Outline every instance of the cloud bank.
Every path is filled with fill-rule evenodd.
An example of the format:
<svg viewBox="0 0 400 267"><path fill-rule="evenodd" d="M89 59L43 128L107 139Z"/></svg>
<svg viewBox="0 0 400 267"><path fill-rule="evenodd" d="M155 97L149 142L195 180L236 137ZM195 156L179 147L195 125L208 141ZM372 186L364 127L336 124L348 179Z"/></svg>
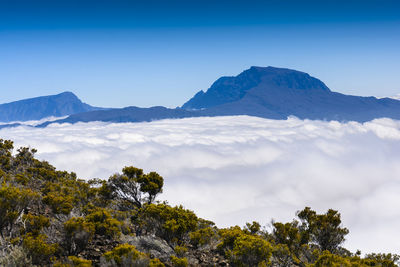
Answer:
<svg viewBox="0 0 400 267"><path fill-rule="evenodd" d="M182 204L187 208L194 210L201 217L215 221L218 226L241 225L254 219L266 225L273 219L280 221L291 221L296 211L308 206L322 213L333 207L341 212L344 225L350 230L345 246L351 250L360 249L364 252L378 251L400 253L399 235L400 213L398 206L400 199L400 121L381 119L362 124L354 122L344 123L301 120L294 118L278 121L245 116L193 118L174 120L165 120L146 123L135 123L113 124L101 123L55 124L43 129L34 129L27 127L8 128L0 130L0 138L14 140L16 146L30 146L38 149L37 157L48 161L59 169L77 172L80 178L107 178L127 165L134 165L148 171L157 171L165 178L165 189L159 200L167 200L172 204Z"/></svg>

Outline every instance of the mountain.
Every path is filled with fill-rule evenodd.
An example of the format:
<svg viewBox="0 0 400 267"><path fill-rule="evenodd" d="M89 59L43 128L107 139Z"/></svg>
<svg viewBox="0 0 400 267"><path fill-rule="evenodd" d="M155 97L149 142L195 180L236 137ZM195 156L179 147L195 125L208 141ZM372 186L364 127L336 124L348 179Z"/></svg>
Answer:
<svg viewBox="0 0 400 267"><path fill-rule="evenodd" d="M274 119L285 119L290 116L295 116L302 119L350 121L363 122L378 118L385 117L396 119L400 119L400 101L389 98L366 97L347 95L331 91L322 81L306 73L290 69L270 67L252 67L233 77L223 77L214 82L206 92L200 91L180 108L172 109L158 106L149 108L130 107L124 108L81 112L70 116L65 119L44 123L38 127L44 127L51 123L70 123L96 121L115 122L135 122L148 121L171 118L180 118L206 116L248 115Z"/></svg>
<svg viewBox="0 0 400 267"><path fill-rule="evenodd" d="M357 121L362 122L382 117L400 119L400 101L387 98L378 99L374 97L365 97L346 95L331 91L323 82L303 72L283 68L265 67L253 67L234 77L223 77L217 80L206 92L200 91L181 107L190 110L197 110L201 113L208 116L227 115L249 115L277 119L284 119L291 115L304 119L335 120L344 121Z"/></svg>
<svg viewBox="0 0 400 267"><path fill-rule="evenodd" d="M0 122L20 121L39 120L50 116L58 117L65 116L77 113L91 111L101 109L84 103L75 95L71 92L64 92L56 95L45 96L33 98L2 104L0 106Z"/></svg>
<svg viewBox="0 0 400 267"><path fill-rule="evenodd" d="M66 118L55 121L51 121L43 123L38 127L44 127L54 122L61 123L91 122L91 121L114 122L120 123L127 122L138 122L149 121L172 118L181 118L201 116L196 112L190 111L182 109L171 109L160 106L145 108L134 107L118 108L80 113L72 115Z"/></svg>
<svg viewBox="0 0 400 267"><path fill-rule="evenodd" d="M300 72L287 69L282 69L270 67L265 68L259 67L251 67L250 69L243 72L235 77L220 77L206 92L200 91L191 99L181 107L185 109L203 109L237 101L243 98L255 88L262 86L261 91L272 93L276 94L268 96L272 98L277 96L277 92L273 92L271 88L281 88L286 91L304 90L325 91L329 91L329 88L319 80L312 77L305 73Z"/></svg>

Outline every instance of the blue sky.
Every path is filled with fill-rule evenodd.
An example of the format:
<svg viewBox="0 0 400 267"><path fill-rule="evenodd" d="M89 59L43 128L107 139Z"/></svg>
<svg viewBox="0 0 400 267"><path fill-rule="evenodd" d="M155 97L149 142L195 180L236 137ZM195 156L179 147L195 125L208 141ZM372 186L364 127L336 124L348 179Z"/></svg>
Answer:
<svg viewBox="0 0 400 267"><path fill-rule="evenodd" d="M263 1L210 1L206 0L166 1L73 1L36 1L0 0L0 103L41 95L53 94L68 90L72 91L89 104L101 106L120 107L132 105L144 107L158 105L173 107L181 105L200 89L206 90L219 76L237 74L253 65L285 67L303 71L322 80L333 90L349 94L382 96L400 94L400 1L347 1L333 0L315 1L285 0Z"/></svg>

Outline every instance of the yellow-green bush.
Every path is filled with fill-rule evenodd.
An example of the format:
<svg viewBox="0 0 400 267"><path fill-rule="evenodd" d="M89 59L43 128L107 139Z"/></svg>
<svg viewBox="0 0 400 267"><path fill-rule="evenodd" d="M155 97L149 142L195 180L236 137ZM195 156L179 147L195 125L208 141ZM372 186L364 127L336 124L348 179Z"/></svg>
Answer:
<svg viewBox="0 0 400 267"><path fill-rule="evenodd" d="M25 214L22 219L25 223L25 227L26 227L25 231L28 232L32 233L32 235L39 235L40 231L45 227L49 227L50 223L50 219L42 215L39 215L37 216L30 213L27 214Z"/></svg>
<svg viewBox="0 0 400 267"><path fill-rule="evenodd" d="M106 210L101 208L98 208L90 213L86 216L85 220L94 224L96 234L103 235L108 237L111 238L115 236L120 234L120 230L121 222L120 222L112 217L110 213Z"/></svg>
<svg viewBox="0 0 400 267"><path fill-rule="evenodd" d="M14 227L15 220L19 217L23 210L33 201L39 198L38 194L30 189L26 189L17 187L3 183L0 187L0 232L7 227L9 231Z"/></svg>
<svg viewBox="0 0 400 267"><path fill-rule="evenodd" d="M30 233L29 233L24 236L23 243L23 247L28 251L28 255L32 257L32 262L35 264L40 264L44 262L48 262L51 257L55 254L58 249L58 245L56 244L50 244L46 242L47 236L43 234L36 236L35 236Z"/></svg>
<svg viewBox="0 0 400 267"><path fill-rule="evenodd" d="M145 223L145 227L152 231L157 235L172 243L180 242L184 236L197 229L198 222L198 218L192 211L185 209L181 206L172 207L166 204L151 204L144 210L143 215Z"/></svg>
<svg viewBox="0 0 400 267"><path fill-rule="evenodd" d="M49 192L48 194L43 197L43 202L51 207L54 213L59 214L69 214L74 206L73 203L73 199L71 196L67 196L59 193L60 192Z"/></svg>
<svg viewBox="0 0 400 267"><path fill-rule="evenodd" d="M11 164L12 155L11 153L13 149L13 142L9 140L6 140L0 139L0 168L3 170L7 171L11 169Z"/></svg>
<svg viewBox="0 0 400 267"><path fill-rule="evenodd" d="M220 252L223 252L227 250L232 250L234 246L235 240L239 237L245 234L243 230L238 226L228 228L219 230L219 233L221 240L217 247Z"/></svg>
<svg viewBox="0 0 400 267"><path fill-rule="evenodd" d="M182 257L188 252L188 248L184 246L177 246L179 245L175 246L174 250L176 254L180 257Z"/></svg>
<svg viewBox="0 0 400 267"><path fill-rule="evenodd" d="M214 229L210 227L206 227L206 228L199 229L190 233L189 235L190 239L190 241L195 247L202 246L208 244L215 235L215 233Z"/></svg>
<svg viewBox="0 0 400 267"><path fill-rule="evenodd" d="M172 266L177 267L184 267L188 266L188 262L187 258L179 258L175 256L171 256L170 258L172 263Z"/></svg>
<svg viewBox="0 0 400 267"><path fill-rule="evenodd" d="M400 259L400 255L388 253L389 254L381 253L370 253L372 254L367 254L363 260L364 263L371 262L376 264L374 265L371 264L367 266L378 266L380 265L384 267L394 267L399 266L395 263L398 262Z"/></svg>
<svg viewBox="0 0 400 267"><path fill-rule="evenodd" d="M92 261L84 259L74 256L69 256L68 258L72 265L72 266L77 267L91 267L92 265Z"/></svg>
<svg viewBox="0 0 400 267"><path fill-rule="evenodd" d="M157 258L153 259L151 259L149 263L149 267L165 267L165 265Z"/></svg>
<svg viewBox="0 0 400 267"><path fill-rule="evenodd" d="M237 266L265 266L269 264L269 261L272 254L272 247L270 243L259 236L255 235L244 234L240 236L235 240L233 249L230 254L231 261Z"/></svg>
<svg viewBox="0 0 400 267"><path fill-rule="evenodd" d="M14 179L16 182L22 185L27 185L29 181L29 178L26 176L22 174L17 174Z"/></svg>
<svg viewBox="0 0 400 267"><path fill-rule="evenodd" d="M135 263L138 264L140 261L140 263L149 262L147 255L136 250L136 247L132 245L127 244L123 244L114 248L114 249L103 254L103 257L107 263L111 264L111 266L136 266Z"/></svg>
<svg viewBox="0 0 400 267"><path fill-rule="evenodd" d="M64 223L64 228L66 232L66 243L68 251L73 252L80 252L85 248L92 238L95 232L95 226L93 222L87 222L84 218L80 217L74 217Z"/></svg>

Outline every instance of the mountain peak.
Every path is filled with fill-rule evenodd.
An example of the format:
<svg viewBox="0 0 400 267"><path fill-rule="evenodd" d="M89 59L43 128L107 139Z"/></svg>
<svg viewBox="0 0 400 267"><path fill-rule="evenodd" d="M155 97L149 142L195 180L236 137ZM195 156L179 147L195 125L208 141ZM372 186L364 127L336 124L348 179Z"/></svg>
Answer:
<svg viewBox="0 0 400 267"><path fill-rule="evenodd" d="M56 95L62 96L60 95L69 96L73 96L77 97L73 92L69 91L66 91L62 92Z"/></svg>
<svg viewBox="0 0 400 267"><path fill-rule="evenodd" d="M4 122L17 121L39 120L48 117L58 117L70 115L82 112L90 111L98 109L82 102L75 94L69 91L66 91L58 94L25 99L4 104L0 104L0 121Z"/></svg>
<svg viewBox="0 0 400 267"><path fill-rule="evenodd" d="M215 82L206 92L200 91L191 99L181 107L185 109L200 109L209 108L215 106L240 100L247 94L255 90L262 90L264 94L268 94L268 92L275 95L278 88L281 93L297 90L307 91L308 90L316 90L328 92L331 90L321 81L313 77L306 73L294 70L283 68L253 66L234 77L222 77Z"/></svg>

